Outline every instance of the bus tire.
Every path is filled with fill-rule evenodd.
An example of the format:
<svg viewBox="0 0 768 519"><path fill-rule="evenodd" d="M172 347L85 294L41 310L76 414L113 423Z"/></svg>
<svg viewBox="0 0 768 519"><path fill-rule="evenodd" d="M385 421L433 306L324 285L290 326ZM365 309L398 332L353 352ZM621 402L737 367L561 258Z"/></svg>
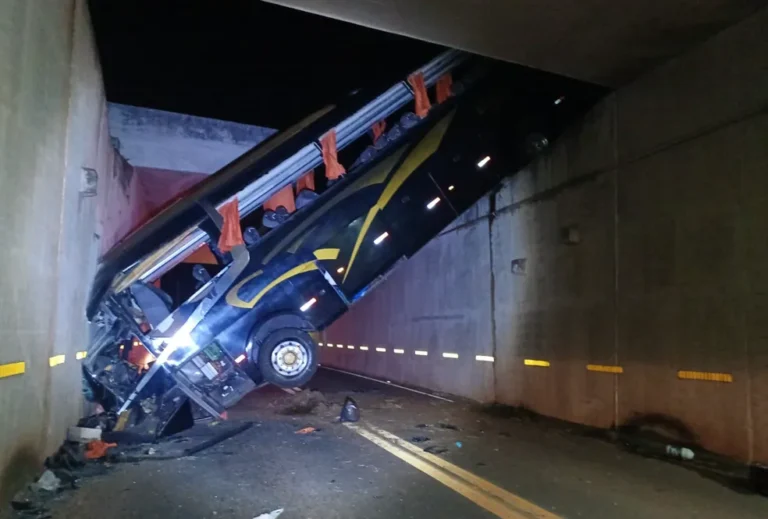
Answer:
<svg viewBox="0 0 768 519"><path fill-rule="evenodd" d="M315 342L307 332L298 328L281 328L269 334L260 346L258 353L258 367L265 381L269 382L279 387L290 388L302 386L310 380L316 371L318 364L317 347Z"/></svg>

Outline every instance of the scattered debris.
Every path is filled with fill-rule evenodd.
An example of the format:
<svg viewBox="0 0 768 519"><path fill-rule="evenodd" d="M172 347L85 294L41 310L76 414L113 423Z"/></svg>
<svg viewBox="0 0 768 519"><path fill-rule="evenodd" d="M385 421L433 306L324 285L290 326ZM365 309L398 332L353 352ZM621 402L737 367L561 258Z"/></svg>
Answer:
<svg viewBox="0 0 768 519"><path fill-rule="evenodd" d="M89 442L87 448L85 452L85 458L93 460L102 458L106 455L109 448L117 447L117 443L107 443L101 440L94 440Z"/></svg>
<svg viewBox="0 0 768 519"><path fill-rule="evenodd" d="M667 445L665 450L666 454L672 457L679 458L685 460L690 460L694 459L694 453L691 449L685 448L676 447L672 445Z"/></svg>
<svg viewBox="0 0 768 519"><path fill-rule="evenodd" d="M101 440L102 430L103 429L99 428L81 427L73 426L68 428L67 437L68 441L87 443L93 440Z"/></svg>
<svg viewBox="0 0 768 519"><path fill-rule="evenodd" d="M460 441L456 441L458 442L455 442L456 447L461 448L463 447L463 443Z"/></svg>
<svg viewBox="0 0 768 519"><path fill-rule="evenodd" d="M458 431L459 431L459 428L455 425L449 423L439 422L434 425L437 427L443 429Z"/></svg>
<svg viewBox="0 0 768 519"><path fill-rule="evenodd" d="M415 443L419 443L426 442L430 440L430 438L426 436L415 436L411 438L411 442Z"/></svg>
<svg viewBox="0 0 768 519"><path fill-rule="evenodd" d="M114 429L117 422L116 416L112 413L102 412L97 414L91 415L80 419L77 424L78 427L91 428L97 428L103 430L109 431Z"/></svg>
<svg viewBox="0 0 768 519"><path fill-rule="evenodd" d="M127 425L131 415L131 409L127 409L120 414L114 427L113 430L119 432L124 430Z"/></svg>
<svg viewBox="0 0 768 519"><path fill-rule="evenodd" d="M308 391L302 391L288 397L287 402L281 402L281 406L279 410L280 414L295 415L310 414L321 404L326 402L324 395L318 391L306 390Z"/></svg>
<svg viewBox="0 0 768 519"><path fill-rule="evenodd" d="M414 427L422 429L427 428L430 426L427 424L425 424L421 423L423 424L418 424Z"/></svg>
<svg viewBox="0 0 768 519"><path fill-rule="evenodd" d="M156 451L156 449L152 447L151 447L147 450L146 454L150 456L151 456L155 455Z"/></svg>
<svg viewBox="0 0 768 519"><path fill-rule="evenodd" d="M359 421L360 417L360 412L359 408L354 400L350 397L346 397L342 409L340 417L340 422L355 422Z"/></svg>
<svg viewBox="0 0 768 519"><path fill-rule="evenodd" d="M278 518L283 512L285 510L281 508L273 511L269 513L265 513L258 516L253 519L274 519Z"/></svg>
<svg viewBox="0 0 768 519"><path fill-rule="evenodd" d="M448 449L443 447L432 445L434 446L429 446L425 448L424 449L425 452L433 454L440 454L444 453L448 451Z"/></svg>
<svg viewBox="0 0 768 519"><path fill-rule="evenodd" d="M43 472L43 473L37 481L31 485L31 489L35 491L39 491L56 492L59 488L61 484L61 480L49 469Z"/></svg>
<svg viewBox="0 0 768 519"><path fill-rule="evenodd" d="M296 431L295 430L295 434L305 435L316 431L317 429L314 427L309 426L303 428Z"/></svg>

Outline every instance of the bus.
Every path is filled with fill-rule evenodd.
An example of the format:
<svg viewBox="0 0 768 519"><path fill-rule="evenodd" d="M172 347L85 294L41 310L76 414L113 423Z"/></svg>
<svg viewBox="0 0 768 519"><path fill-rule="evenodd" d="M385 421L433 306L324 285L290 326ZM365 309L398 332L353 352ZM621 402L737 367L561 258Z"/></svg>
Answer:
<svg viewBox="0 0 768 519"><path fill-rule="evenodd" d="M167 434L189 420L192 409L219 418L246 394L264 382L288 388L306 385L319 366L315 333L324 329L508 175L517 171L545 150L572 119L580 115L604 93L596 87L538 72L520 73L520 68L450 50L416 71L430 90L442 78L450 77L450 94L418 116L413 111L415 89L405 78L375 97L360 91L315 113L285 131L277 133L213 175L144 224L105 255L93 283L86 313L93 330L83 370L88 392L106 408L120 415L124 426L140 428L153 435ZM242 222L253 217L271 195L322 163L320 138L335 130L340 157L357 156L344 176L320 189L289 217L266 232L250 227L243 233L247 239L227 253L215 247L226 223L217 208L236 202ZM215 251L221 269L184 301L176 304L153 282L194 251L207 244ZM365 146L371 126L384 120L387 128L373 144Z"/></svg>

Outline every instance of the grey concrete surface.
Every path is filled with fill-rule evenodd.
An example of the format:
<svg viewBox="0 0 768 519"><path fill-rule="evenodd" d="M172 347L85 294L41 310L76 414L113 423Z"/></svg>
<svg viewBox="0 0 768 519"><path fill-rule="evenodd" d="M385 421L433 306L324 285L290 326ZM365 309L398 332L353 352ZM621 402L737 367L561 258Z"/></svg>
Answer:
<svg viewBox="0 0 768 519"><path fill-rule="evenodd" d="M74 355L87 343L84 316L85 295L94 269L98 250L97 197L82 197L83 167L97 171L102 188L108 181L114 157L109 146L101 76L84 1L11 0L0 2L0 238L3 268L0 272L0 365L25 362L25 373L0 380L0 496L2 500L40 465L42 458L58 446L66 430L82 413L80 366ZM49 367L49 356L65 355L65 363Z"/></svg>
<svg viewBox="0 0 768 519"><path fill-rule="evenodd" d="M280 411L298 398L271 387L256 392L231 411L233 421L255 420L253 429L189 458L116 465L108 475L84 480L79 490L62 494L50 508L55 519L116 517L173 518L179 517L248 519L277 508L286 508L281 518L377 518L407 517L484 518L495 517L459 494L334 421L345 397L351 395L362 409L363 425L372 424L409 441L415 436L425 436L429 439L413 445L443 447L442 458L560 517L617 518L762 518L768 514L768 501L741 486L737 476L715 480L710 474L694 472L684 465L634 455L613 444L528 415L491 413L468 402L450 403L321 369L306 389L320 390L326 399L311 414L283 415ZM295 431L309 425L320 429L308 435L296 435ZM441 428L439 423L455 426L456 430Z"/></svg>
<svg viewBox="0 0 768 519"><path fill-rule="evenodd" d="M768 91L768 10L763 10L611 94L563 136L547 154L505 182L495 200L496 214L490 219L485 199L413 258L324 334L328 342L387 347L386 356L348 350L322 349L322 363L481 400L520 405L564 420L604 427L658 414L674 419L705 447L747 461L768 462L768 438L764 433L768 387L765 383L768 331L765 324L767 244ZM678 371L728 374L733 380L727 383L679 379ZM587 365L621 366L622 374L588 371ZM577 244L565 244L562 233L572 228L578 234ZM452 315L452 321L432 319L425 333L422 316ZM474 355L492 351L494 364L475 362ZM448 292L466 304L447 312ZM512 272L512 261L525 259L526 272ZM548 361L549 367L528 366L524 359ZM442 352L458 352L459 359L442 359ZM391 355L392 348L407 349L403 356ZM414 357L415 349L428 351L428 357ZM461 249L465 254L440 254Z"/></svg>
<svg viewBox="0 0 768 519"><path fill-rule="evenodd" d="M266 0L282 5L489 56L609 86L622 85L664 61L684 51L765 6L764 0L733 0L626 2L599 1L575 2L515 0L374 0Z"/></svg>
<svg viewBox="0 0 768 519"><path fill-rule="evenodd" d="M275 130L250 125L115 103L108 103L108 114L110 135L118 140L120 153L132 166L186 172L211 174L248 151L275 132Z"/></svg>

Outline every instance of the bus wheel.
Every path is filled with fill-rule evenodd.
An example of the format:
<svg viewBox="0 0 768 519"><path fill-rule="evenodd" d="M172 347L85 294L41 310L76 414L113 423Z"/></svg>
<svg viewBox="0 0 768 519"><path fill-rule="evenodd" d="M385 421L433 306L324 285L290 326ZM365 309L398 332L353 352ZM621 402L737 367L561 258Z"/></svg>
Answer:
<svg viewBox="0 0 768 519"><path fill-rule="evenodd" d="M290 388L300 386L309 381L317 369L317 351L315 343L308 333L298 328L283 328L270 333L260 347L258 354L258 366L265 380L280 387Z"/></svg>

